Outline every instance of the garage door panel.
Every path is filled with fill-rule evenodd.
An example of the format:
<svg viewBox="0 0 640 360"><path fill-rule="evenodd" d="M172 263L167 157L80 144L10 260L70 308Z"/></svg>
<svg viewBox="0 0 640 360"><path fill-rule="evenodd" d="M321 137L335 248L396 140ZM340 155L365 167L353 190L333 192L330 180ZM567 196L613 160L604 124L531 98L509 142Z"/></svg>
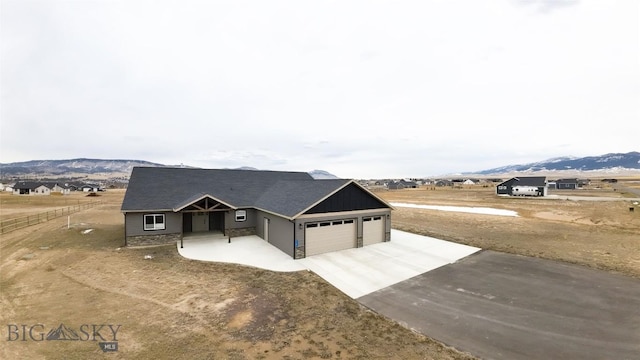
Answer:
<svg viewBox="0 0 640 360"><path fill-rule="evenodd" d="M364 246L383 242L385 238L385 222L384 217L380 216L373 217L369 217L363 218L363 244Z"/></svg>
<svg viewBox="0 0 640 360"><path fill-rule="evenodd" d="M356 247L356 222L353 220L333 220L316 223L307 224L305 236L306 248L306 256L310 256L329 252L348 249Z"/></svg>

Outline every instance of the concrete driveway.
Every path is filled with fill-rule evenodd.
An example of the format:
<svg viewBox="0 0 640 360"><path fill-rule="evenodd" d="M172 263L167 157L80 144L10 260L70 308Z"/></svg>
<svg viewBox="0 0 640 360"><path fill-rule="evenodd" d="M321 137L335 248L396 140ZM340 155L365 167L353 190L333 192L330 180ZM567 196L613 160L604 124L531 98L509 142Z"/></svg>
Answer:
<svg viewBox="0 0 640 360"><path fill-rule="evenodd" d="M317 274L352 298L357 298L459 260L480 250L479 248L464 245L392 229L390 242L381 243L358 248L312 256L304 259L295 260Z"/></svg>
<svg viewBox="0 0 640 360"><path fill-rule="evenodd" d="M397 321L408 327L463 351L488 359L640 359L640 280L570 264L488 251L484 251L450 264L362 297L357 300L379 313Z"/></svg>
<svg viewBox="0 0 640 360"><path fill-rule="evenodd" d="M311 270L352 298L357 298L367 294L453 262L481 250L477 248L396 230L391 230L391 241L359 248L318 255L303 259L295 260L257 236L248 236L232 238L230 243L226 237L199 236L187 238L183 243L183 249L178 242L178 251L184 257L196 260L235 263L276 271L288 271Z"/></svg>

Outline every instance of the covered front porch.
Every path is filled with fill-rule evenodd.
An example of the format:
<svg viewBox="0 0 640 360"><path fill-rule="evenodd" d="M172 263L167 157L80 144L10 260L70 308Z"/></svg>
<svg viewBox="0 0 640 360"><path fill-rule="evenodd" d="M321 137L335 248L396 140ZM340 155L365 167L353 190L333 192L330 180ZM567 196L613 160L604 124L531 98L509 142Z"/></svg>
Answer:
<svg viewBox="0 0 640 360"><path fill-rule="evenodd" d="M180 206L172 210L182 213L182 229L183 237L189 237L195 234L207 233L213 235L219 234L228 235L225 226L227 214L233 210L232 207L206 194L201 194L193 198L187 200Z"/></svg>

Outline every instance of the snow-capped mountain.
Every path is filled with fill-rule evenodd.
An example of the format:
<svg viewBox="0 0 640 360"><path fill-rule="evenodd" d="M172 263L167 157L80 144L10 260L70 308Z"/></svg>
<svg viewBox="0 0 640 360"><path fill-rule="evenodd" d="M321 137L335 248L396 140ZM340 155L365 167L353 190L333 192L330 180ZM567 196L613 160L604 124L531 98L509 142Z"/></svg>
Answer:
<svg viewBox="0 0 640 360"><path fill-rule="evenodd" d="M52 177L50 178L84 175L94 175L98 174L109 177L122 177L128 179L133 167L139 166L154 167L175 166L173 165L166 165L140 160L111 160L79 158L78 159L60 160L33 160L29 161L0 164L0 175L4 178L16 178L28 176L47 177ZM338 177L324 170L315 170L308 172L314 179L337 179ZM259 170L255 168L246 166L235 169L246 170Z"/></svg>
<svg viewBox="0 0 640 360"><path fill-rule="evenodd" d="M93 174L102 173L125 174L129 174L134 166L146 166L154 167L163 165L146 161L136 160L110 160L79 158L78 159L60 160L37 160L0 164L0 172L3 176L17 176L33 174L47 176L63 176L67 174Z"/></svg>
<svg viewBox="0 0 640 360"><path fill-rule="evenodd" d="M487 175L511 173L561 172L565 171L580 172L600 172L605 173L609 172L640 171L640 152L630 152L628 153L612 153L598 156L578 157L559 157L532 163L516 165L511 165L489 169L474 173L482 175Z"/></svg>

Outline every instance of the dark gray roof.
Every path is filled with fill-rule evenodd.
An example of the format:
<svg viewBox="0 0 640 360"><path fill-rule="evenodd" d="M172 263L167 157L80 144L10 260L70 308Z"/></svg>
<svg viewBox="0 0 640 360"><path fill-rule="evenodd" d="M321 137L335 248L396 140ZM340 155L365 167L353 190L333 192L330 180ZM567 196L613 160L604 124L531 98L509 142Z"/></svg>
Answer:
<svg viewBox="0 0 640 360"><path fill-rule="evenodd" d="M508 184L512 186L535 186L539 187L546 186L546 176L530 176L528 177L515 177L506 181L500 185L504 184Z"/></svg>
<svg viewBox="0 0 640 360"><path fill-rule="evenodd" d="M29 182L19 181L21 182L17 182L13 187L15 189L34 189L38 187L43 184L40 182Z"/></svg>
<svg viewBox="0 0 640 360"><path fill-rule="evenodd" d="M15 189L35 189L41 186L44 186L50 189L52 189L55 185L59 185L61 187L66 187L63 185L61 185L54 182L41 182L25 181L21 181L16 183L13 187Z"/></svg>
<svg viewBox="0 0 640 360"><path fill-rule="evenodd" d="M134 211L150 211L161 210L172 211L198 199L206 195L228 204L234 208L258 208L288 217L293 217L352 181L343 179L331 180L315 180L306 172L292 172L241 170L144 167L134 167L130 179L121 210L125 212Z"/></svg>
<svg viewBox="0 0 640 360"><path fill-rule="evenodd" d="M277 182L267 190L255 203L255 207L286 216L291 218L299 214L352 181L341 179L324 179L322 180L313 180L293 181L289 180Z"/></svg>

